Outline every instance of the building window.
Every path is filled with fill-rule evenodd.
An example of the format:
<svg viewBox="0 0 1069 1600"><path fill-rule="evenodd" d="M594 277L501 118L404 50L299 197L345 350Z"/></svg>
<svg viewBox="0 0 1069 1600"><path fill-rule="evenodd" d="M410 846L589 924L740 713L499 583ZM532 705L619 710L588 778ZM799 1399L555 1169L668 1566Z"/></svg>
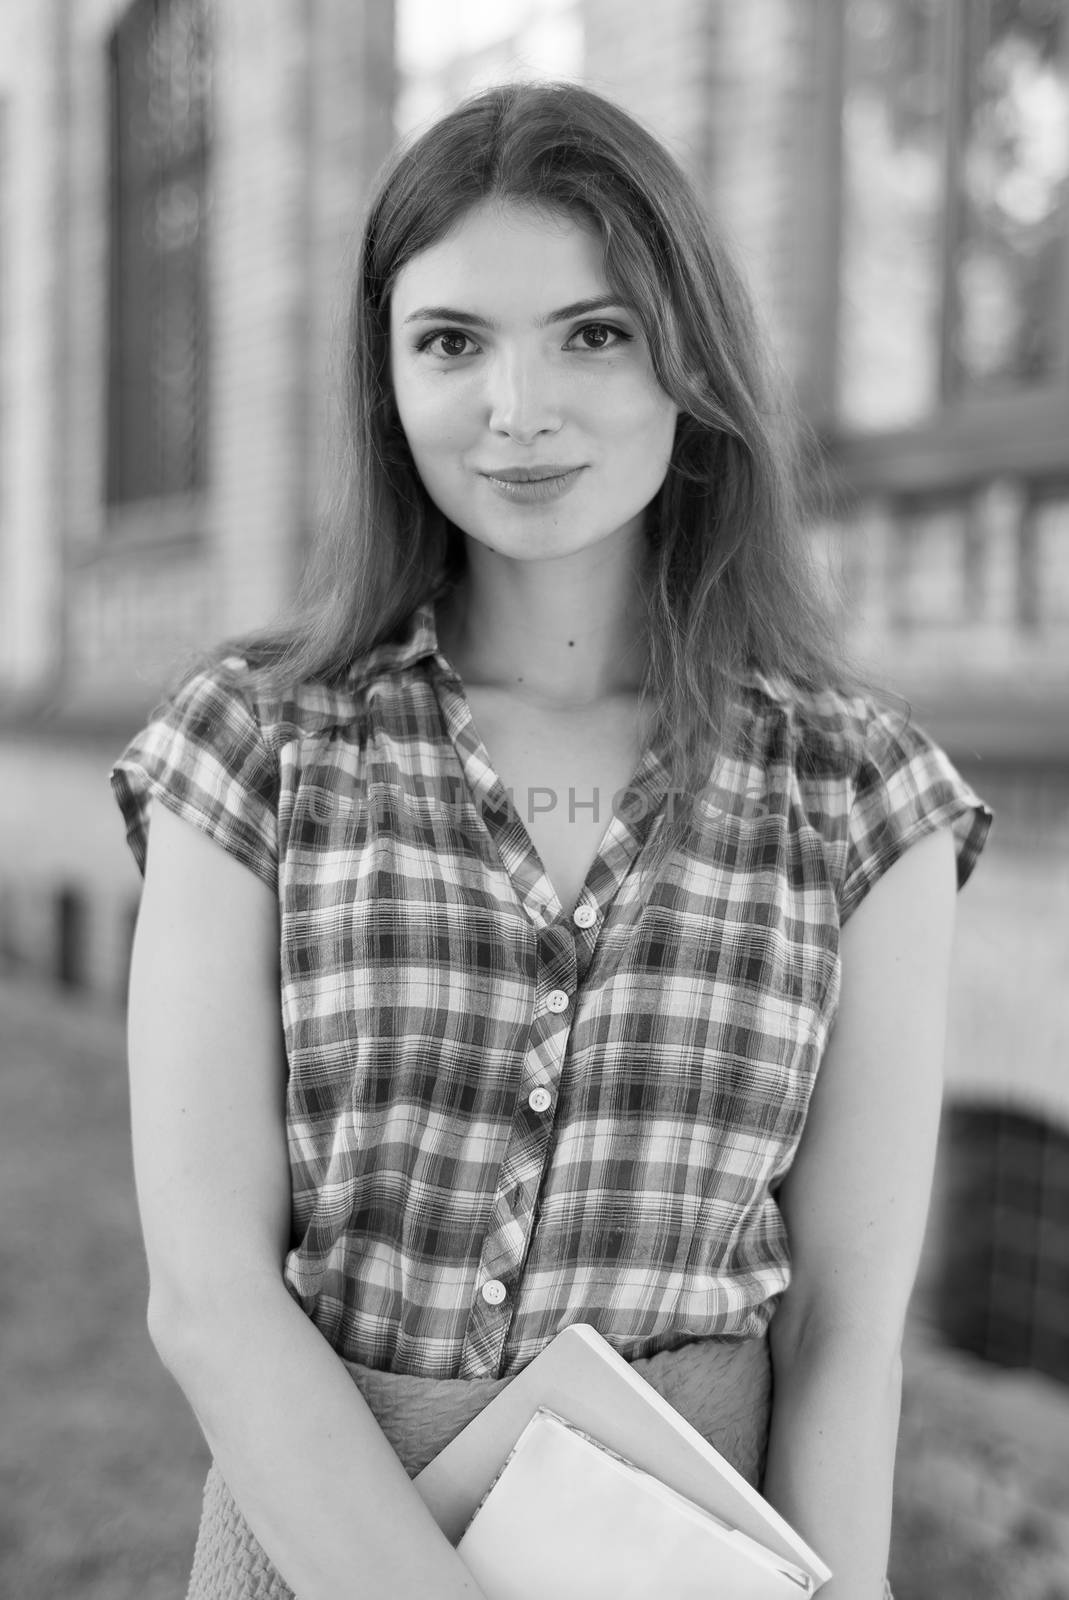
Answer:
<svg viewBox="0 0 1069 1600"><path fill-rule="evenodd" d="M107 493L111 506L186 494L203 486L206 474L207 325L206 258L212 64L208 23L211 0L134 0L110 39L111 195L111 243Z"/></svg>
<svg viewBox="0 0 1069 1600"><path fill-rule="evenodd" d="M942 412L1009 403L1029 393L1069 393L1069 9L1067 0L841 0L841 187L834 413L839 431L859 435L918 428Z"/></svg>

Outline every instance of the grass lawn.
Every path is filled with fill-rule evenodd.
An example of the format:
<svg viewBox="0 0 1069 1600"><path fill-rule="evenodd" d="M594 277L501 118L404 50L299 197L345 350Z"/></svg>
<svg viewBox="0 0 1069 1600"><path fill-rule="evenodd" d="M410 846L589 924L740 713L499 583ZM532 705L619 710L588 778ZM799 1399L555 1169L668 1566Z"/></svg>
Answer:
<svg viewBox="0 0 1069 1600"><path fill-rule="evenodd" d="M157 1360L144 1329L146 1272L137 1224L128 1146L125 1074L119 1024L21 981L0 986L0 1127L3 1131L0 1206L10 1222L0 1244L0 1355L5 1381L0 1453L0 1594L30 1600L178 1600L185 1594L207 1453L185 1401Z"/></svg>

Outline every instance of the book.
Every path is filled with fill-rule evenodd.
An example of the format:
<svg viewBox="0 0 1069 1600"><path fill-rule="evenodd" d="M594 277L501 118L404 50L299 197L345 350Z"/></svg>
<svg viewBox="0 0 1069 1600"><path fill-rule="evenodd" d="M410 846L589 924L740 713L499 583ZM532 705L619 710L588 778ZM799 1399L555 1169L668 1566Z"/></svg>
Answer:
<svg viewBox="0 0 1069 1600"><path fill-rule="evenodd" d="M536 1409L459 1543L457 1551L489 1600L646 1600L664 1594L675 1600L708 1600L710 1593L729 1594L732 1600L793 1600L812 1591L808 1574L727 1525L543 1407Z"/></svg>
<svg viewBox="0 0 1069 1600"><path fill-rule="evenodd" d="M735 1531L750 1538L809 1576L811 1594L832 1575L824 1562L748 1481L590 1326L576 1323L561 1332L414 1478L414 1485L452 1544L457 1545L528 1423L540 1407L547 1409Z"/></svg>

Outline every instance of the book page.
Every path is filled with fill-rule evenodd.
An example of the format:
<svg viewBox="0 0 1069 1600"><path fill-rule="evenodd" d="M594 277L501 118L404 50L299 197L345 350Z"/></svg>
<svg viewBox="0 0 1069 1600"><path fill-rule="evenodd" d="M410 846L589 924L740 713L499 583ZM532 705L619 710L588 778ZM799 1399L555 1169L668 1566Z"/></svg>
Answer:
<svg viewBox="0 0 1069 1600"><path fill-rule="evenodd" d="M725 1525L551 1413L540 1409L525 1430L457 1548L490 1600L646 1600L665 1594L676 1600L709 1600L710 1594L730 1594L732 1600L796 1600L813 1592L810 1576Z"/></svg>

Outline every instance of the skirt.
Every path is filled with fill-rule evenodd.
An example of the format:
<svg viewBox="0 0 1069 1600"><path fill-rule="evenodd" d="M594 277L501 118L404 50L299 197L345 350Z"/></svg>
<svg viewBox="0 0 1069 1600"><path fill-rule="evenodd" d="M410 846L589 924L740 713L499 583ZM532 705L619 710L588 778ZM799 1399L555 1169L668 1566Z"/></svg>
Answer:
<svg viewBox="0 0 1069 1600"><path fill-rule="evenodd" d="M633 1369L663 1396L756 1488L760 1485L764 1467L771 1405L771 1368L767 1339L729 1340L708 1339L632 1362ZM410 1476L415 1476L511 1380L507 1379L441 1380L380 1372L347 1362L348 1370ZM186 1600L294 1600L293 1593L272 1564L243 1517L214 1463L207 1476L191 1578Z"/></svg>

